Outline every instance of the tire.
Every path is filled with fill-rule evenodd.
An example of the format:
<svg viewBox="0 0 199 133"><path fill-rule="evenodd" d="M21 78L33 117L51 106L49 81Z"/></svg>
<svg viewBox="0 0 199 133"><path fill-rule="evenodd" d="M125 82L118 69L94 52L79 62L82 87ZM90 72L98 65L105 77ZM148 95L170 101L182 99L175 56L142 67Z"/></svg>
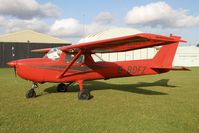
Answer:
<svg viewBox="0 0 199 133"><path fill-rule="evenodd" d="M57 91L60 92L66 92L67 90L67 86L64 84L62 83L57 86Z"/></svg>
<svg viewBox="0 0 199 133"><path fill-rule="evenodd" d="M28 90L26 94L26 98L32 98L36 97L36 91L35 93L34 89L29 89L31 90Z"/></svg>
<svg viewBox="0 0 199 133"><path fill-rule="evenodd" d="M81 100L89 100L90 98L90 91L87 89L85 89L81 91L78 93L78 99Z"/></svg>

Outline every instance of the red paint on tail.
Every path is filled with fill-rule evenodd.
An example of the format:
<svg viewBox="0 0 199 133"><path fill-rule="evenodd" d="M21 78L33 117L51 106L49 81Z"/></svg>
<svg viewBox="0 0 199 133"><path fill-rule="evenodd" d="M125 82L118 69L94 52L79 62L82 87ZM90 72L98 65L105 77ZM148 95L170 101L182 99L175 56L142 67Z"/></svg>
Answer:
<svg viewBox="0 0 199 133"><path fill-rule="evenodd" d="M177 47L178 47L178 43L174 43L172 44L166 45L161 47L160 49L153 59L154 64L154 68L172 68L173 59L174 59Z"/></svg>
<svg viewBox="0 0 199 133"><path fill-rule="evenodd" d="M154 64L152 69L159 73L162 73L167 72L171 70L176 70L189 71L189 69L184 67L173 68L172 65L175 55L177 48L179 44L180 43L175 43L167 45L161 47L160 49L153 59L153 62Z"/></svg>

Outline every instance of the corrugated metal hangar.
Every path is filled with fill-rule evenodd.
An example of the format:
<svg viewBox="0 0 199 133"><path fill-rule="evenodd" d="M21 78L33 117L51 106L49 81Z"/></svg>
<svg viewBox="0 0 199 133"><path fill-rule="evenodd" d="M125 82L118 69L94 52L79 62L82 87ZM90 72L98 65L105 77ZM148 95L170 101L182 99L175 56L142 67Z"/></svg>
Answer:
<svg viewBox="0 0 199 133"><path fill-rule="evenodd" d="M193 46L180 46L182 47L178 47L174 60L174 64L172 65L177 66L199 66L199 47Z"/></svg>
<svg viewBox="0 0 199 133"><path fill-rule="evenodd" d="M34 49L46 48L53 47L57 47L71 44L71 43L54 37L29 30L25 30L19 32L3 35L0 36L0 67L7 67L6 62L13 60L25 58L36 57L41 57L43 54L42 55L38 53L31 53L31 50Z"/></svg>

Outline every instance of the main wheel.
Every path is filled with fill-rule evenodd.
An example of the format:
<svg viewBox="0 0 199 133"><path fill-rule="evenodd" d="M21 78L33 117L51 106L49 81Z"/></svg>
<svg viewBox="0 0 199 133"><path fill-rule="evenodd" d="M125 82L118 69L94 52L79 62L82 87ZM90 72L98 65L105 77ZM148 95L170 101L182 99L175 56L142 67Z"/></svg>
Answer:
<svg viewBox="0 0 199 133"><path fill-rule="evenodd" d="M29 89L31 90L28 90L26 94L26 98L32 98L36 97L36 91L35 93L34 89Z"/></svg>
<svg viewBox="0 0 199 133"><path fill-rule="evenodd" d="M90 96L90 91L88 89L84 89L78 93L78 99L81 100L89 100Z"/></svg>
<svg viewBox="0 0 199 133"><path fill-rule="evenodd" d="M60 92L66 92L67 90L67 86L64 84L62 83L57 86L57 91Z"/></svg>

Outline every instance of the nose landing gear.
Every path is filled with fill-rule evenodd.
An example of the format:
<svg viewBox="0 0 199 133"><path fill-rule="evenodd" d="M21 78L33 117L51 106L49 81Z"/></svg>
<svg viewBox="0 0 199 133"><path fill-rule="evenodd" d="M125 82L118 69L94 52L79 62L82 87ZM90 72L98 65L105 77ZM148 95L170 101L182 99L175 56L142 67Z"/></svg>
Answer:
<svg viewBox="0 0 199 133"><path fill-rule="evenodd" d="M36 97L36 93L34 89L38 87L38 83L33 82L31 89L27 91L27 92L25 96L27 97L25 98L32 98Z"/></svg>

